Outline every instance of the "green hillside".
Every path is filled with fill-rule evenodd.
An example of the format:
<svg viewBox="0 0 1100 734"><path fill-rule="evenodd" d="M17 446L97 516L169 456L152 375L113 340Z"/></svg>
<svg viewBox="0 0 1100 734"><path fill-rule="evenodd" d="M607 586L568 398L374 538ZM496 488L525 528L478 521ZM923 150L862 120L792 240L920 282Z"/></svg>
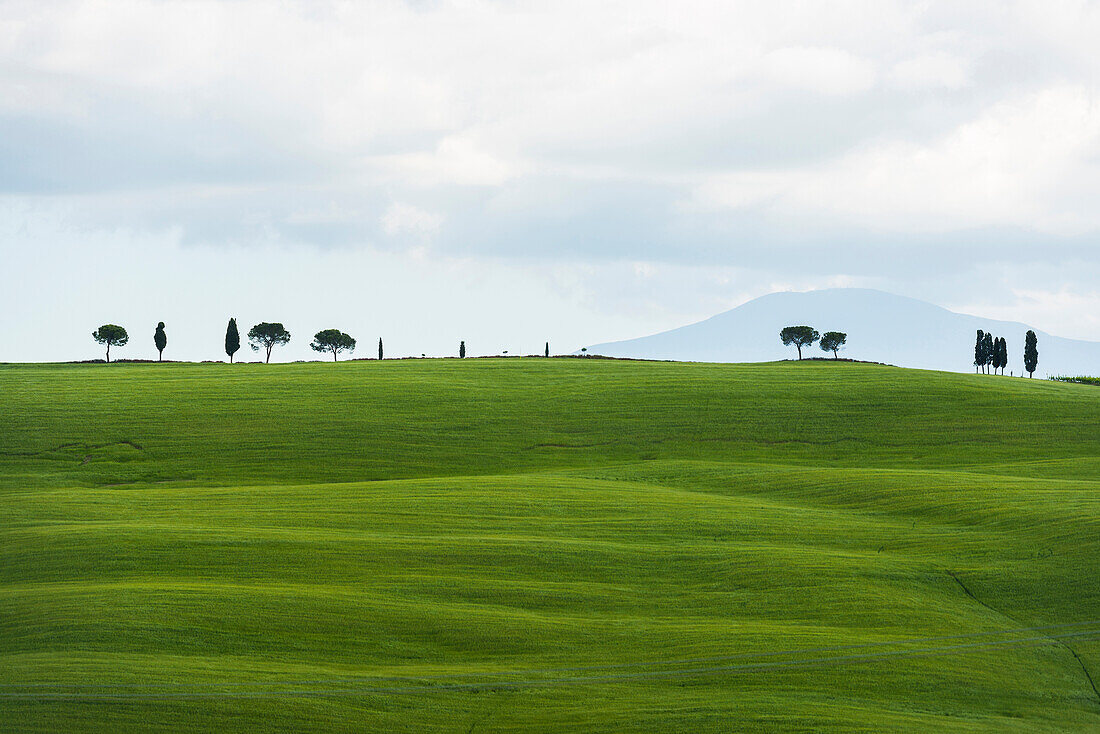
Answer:
<svg viewBox="0 0 1100 734"><path fill-rule="evenodd" d="M840 363L719 365L564 359L476 359L262 365L0 365L0 731L791 731L1087 731L1100 725L1100 562L1100 392L1092 386Z"/></svg>

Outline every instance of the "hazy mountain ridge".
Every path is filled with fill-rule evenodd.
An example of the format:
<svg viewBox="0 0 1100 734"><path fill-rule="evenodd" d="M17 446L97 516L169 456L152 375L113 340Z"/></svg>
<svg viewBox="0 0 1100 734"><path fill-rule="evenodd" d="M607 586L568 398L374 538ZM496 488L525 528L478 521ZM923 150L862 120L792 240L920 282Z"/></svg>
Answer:
<svg viewBox="0 0 1100 734"><path fill-rule="evenodd" d="M1030 327L1024 324L961 314L924 301L870 289L840 288L803 292L777 292L753 300L700 322L639 338L588 346L588 353L619 357L724 362L752 362L796 358L795 348L782 346L777 334L786 325L807 324L822 332L834 330L848 333L848 343L840 356L916 368L955 371L973 371L974 334L978 328L1007 338L1010 363L1006 371L1022 374L1024 335ZM1100 343L1062 338L1034 329L1038 335L1040 357L1036 377L1058 374L1100 374ZM803 351L803 357L825 355L816 345Z"/></svg>

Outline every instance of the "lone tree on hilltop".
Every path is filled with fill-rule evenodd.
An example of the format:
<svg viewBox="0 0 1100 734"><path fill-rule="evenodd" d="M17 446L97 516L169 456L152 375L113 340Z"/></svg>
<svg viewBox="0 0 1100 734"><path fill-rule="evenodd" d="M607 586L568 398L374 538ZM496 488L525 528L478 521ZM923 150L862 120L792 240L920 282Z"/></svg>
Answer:
<svg viewBox="0 0 1100 734"><path fill-rule="evenodd" d="M347 351L354 351L356 344L356 340L347 334L335 329L326 329L316 333L313 342L309 345L314 351L321 352L331 352L333 356L334 362L337 361L337 353Z"/></svg>
<svg viewBox="0 0 1100 734"><path fill-rule="evenodd" d="M233 364L234 354L240 349L240 336L235 318L230 318L228 324L225 339L225 352Z"/></svg>
<svg viewBox="0 0 1100 734"><path fill-rule="evenodd" d="M384 356L383 347L383 343L382 338L379 338L378 345L378 360L382 361Z"/></svg>
<svg viewBox="0 0 1100 734"><path fill-rule="evenodd" d="M1029 373L1029 378L1033 377L1033 374L1037 367L1038 361L1037 337L1034 331L1028 330L1025 336L1024 359L1025 370Z"/></svg>
<svg viewBox="0 0 1100 734"><path fill-rule="evenodd" d="M544 356L548 358L550 355L549 345L547 341L545 345Z"/></svg>
<svg viewBox="0 0 1100 734"><path fill-rule="evenodd" d="M120 326L112 324L103 324L92 335L95 341L106 346L106 361L110 363L110 350L112 346L124 346L128 341L128 334L124 328Z"/></svg>
<svg viewBox="0 0 1100 734"><path fill-rule="evenodd" d="M984 367L986 360L984 351L985 347L984 337L985 335L983 330L979 329L977 331L974 352L974 364L977 372Z"/></svg>
<svg viewBox="0 0 1100 734"><path fill-rule="evenodd" d="M269 363L272 347L279 345L284 345L290 341L291 335L280 323L261 322L251 328L248 334L248 340L253 351L259 351L261 347L265 349L265 363Z"/></svg>
<svg viewBox="0 0 1100 734"><path fill-rule="evenodd" d="M827 352L832 351L834 355L834 359L838 359L838 351L846 342L847 334L842 332L830 331L824 333L821 338L819 346L823 351Z"/></svg>
<svg viewBox="0 0 1100 734"><path fill-rule="evenodd" d="M785 346L796 346L800 361L802 357L801 347L812 345L819 337L819 332L808 326L801 325L799 326L789 326L782 329L780 333L780 339Z"/></svg>
<svg viewBox="0 0 1100 734"><path fill-rule="evenodd" d="M165 326L164 322L158 322L154 335L154 342L158 352L158 361L162 361L162 355L167 343L167 339L165 331Z"/></svg>
<svg viewBox="0 0 1100 734"><path fill-rule="evenodd" d="M466 348L464 340L460 341L459 350L459 358L465 358L466 354Z"/></svg>

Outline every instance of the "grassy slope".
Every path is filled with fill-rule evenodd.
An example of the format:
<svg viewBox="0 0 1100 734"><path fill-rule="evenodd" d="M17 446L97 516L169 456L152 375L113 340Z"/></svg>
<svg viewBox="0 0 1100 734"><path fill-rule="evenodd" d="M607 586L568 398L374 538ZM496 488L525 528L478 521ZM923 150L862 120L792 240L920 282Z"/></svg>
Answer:
<svg viewBox="0 0 1100 734"><path fill-rule="evenodd" d="M1071 638L922 657L881 657L828 665L654 676L654 672L793 660L785 656L657 665L652 663L987 631L1100 619L1100 393L1086 386L842 364L709 365L560 360L427 360L377 364L0 366L0 727L12 730L226 729L587 731L776 729L1081 730L1100 728L1100 701L1086 672L1100 683L1100 638ZM820 656L887 652L1001 639L992 637L814 654ZM557 668L648 664L564 671Z"/></svg>

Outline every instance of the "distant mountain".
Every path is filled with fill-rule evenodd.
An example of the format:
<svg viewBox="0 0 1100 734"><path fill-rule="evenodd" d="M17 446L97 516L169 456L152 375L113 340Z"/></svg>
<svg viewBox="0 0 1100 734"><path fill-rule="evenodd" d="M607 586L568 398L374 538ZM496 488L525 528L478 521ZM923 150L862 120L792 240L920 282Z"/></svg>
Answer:
<svg viewBox="0 0 1100 734"><path fill-rule="evenodd" d="M973 348L977 328L1007 338L1010 360L1006 372L1023 373L1023 346L1027 325L956 313L927 302L870 289L840 288L805 292L781 292L763 296L701 322L640 338L589 346L588 354L648 359L726 362L753 362L796 358L795 348L782 346L778 334L783 326L807 324L822 332L833 330L848 333L848 344L840 356L907 367L964 372L973 370ZM1100 343L1054 337L1036 329L1040 355L1036 377L1057 374L1100 374ZM803 351L805 356L826 356L816 345Z"/></svg>

